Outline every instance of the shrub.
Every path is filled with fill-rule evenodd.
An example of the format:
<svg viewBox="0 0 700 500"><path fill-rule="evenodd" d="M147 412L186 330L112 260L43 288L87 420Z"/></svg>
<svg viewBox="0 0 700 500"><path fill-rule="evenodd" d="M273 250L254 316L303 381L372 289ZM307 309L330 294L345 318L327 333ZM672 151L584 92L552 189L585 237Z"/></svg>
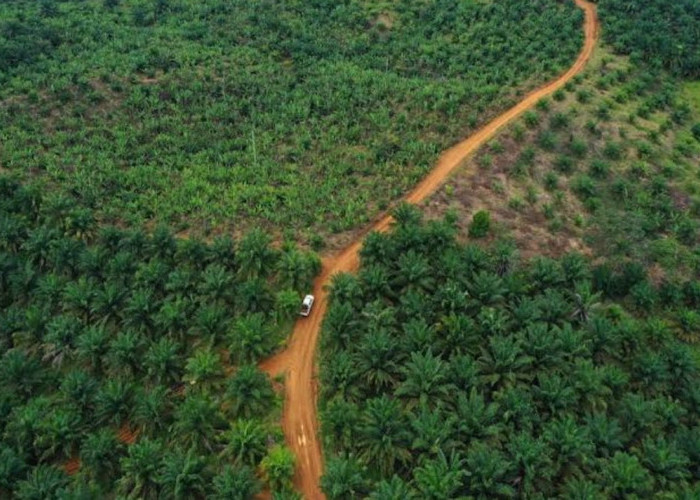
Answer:
<svg viewBox="0 0 700 500"><path fill-rule="evenodd" d="M694 125L693 126L691 130L692 134L697 141L700 141L700 122L699 122Z"/></svg>
<svg viewBox="0 0 700 500"><path fill-rule="evenodd" d="M538 143L541 148L548 151L553 151L556 147L556 137L550 130L545 130L539 135L538 139Z"/></svg>
<svg viewBox="0 0 700 500"><path fill-rule="evenodd" d="M531 110L526 112L523 116L524 121L526 125L528 128L532 128L536 127L539 123L539 115L534 111Z"/></svg>
<svg viewBox="0 0 700 500"><path fill-rule="evenodd" d="M550 124L551 128L556 129L561 129L566 128L569 124L569 119L567 115L561 112L556 112L558 113L553 114L550 120Z"/></svg>
<svg viewBox="0 0 700 500"><path fill-rule="evenodd" d="M564 100L566 96L566 95L564 91L565 90L559 89L558 90L554 92L553 97L554 100L559 102Z"/></svg>
<svg viewBox="0 0 700 500"><path fill-rule="evenodd" d="M571 173L574 169L575 162L574 162L573 158L563 155L557 158L554 163L556 169L561 172L565 174Z"/></svg>
<svg viewBox="0 0 700 500"><path fill-rule="evenodd" d="M591 164L589 170L590 175L596 178L601 179L605 178L609 175L610 169L610 164L602 160L594 160Z"/></svg>
<svg viewBox="0 0 700 500"><path fill-rule="evenodd" d="M470 237L475 238L482 238L486 236L489 232L491 223L490 218L490 213L484 210L480 210L473 215L472 220L470 224L468 233Z"/></svg>
<svg viewBox="0 0 700 500"><path fill-rule="evenodd" d="M593 180L589 177L585 175L581 175L576 178L572 183L572 189L581 199L586 200L593 197L597 195L597 189L595 184Z"/></svg>
<svg viewBox="0 0 700 500"><path fill-rule="evenodd" d="M588 146L586 142L582 140L578 139L574 139L570 144L569 148L571 152L575 157L580 158L584 158L587 154L588 150Z"/></svg>
<svg viewBox="0 0 700 500"><path fill-rule="evenodd" d="M604 146L603 153L606 158L616 161L620 160L623 156L624 150L621 144L611 141L607 141Z"/></svg>
<svg viewBox="0 0 700 500"><path fill-rule="evenodd" d="M547 190L551 191L555 190L558 186L558 177L556 173L550 171L545 174L544 181L544 185Z"/></svg>

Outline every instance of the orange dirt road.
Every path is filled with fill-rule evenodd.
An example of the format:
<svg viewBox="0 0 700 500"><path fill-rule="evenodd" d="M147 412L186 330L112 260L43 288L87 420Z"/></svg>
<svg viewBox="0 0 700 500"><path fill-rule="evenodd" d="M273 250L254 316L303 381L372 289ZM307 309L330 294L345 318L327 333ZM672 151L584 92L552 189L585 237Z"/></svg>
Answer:
<svg viewBox="0 0 700 500"><path fill-rule="evenodd" d="M359 254L364 236L371 231L386 231L392 223L391 215L383 214L351 244L336 255L324 258L322 272L314 284L315 303L311 315L297 322L286 350L262 362L260 367L273 377L286 372L284 412L282 424L287 443L293 451L297 459L295 485L306 499L320 499L325 498L320 488L320 479L323 472L323 462L319 437L319 427L317 417L317 384L315 380L315 351L323 318L327 307L327 292L325 288L334 274L341 272L354 272L359 266ZM598 21L595 6L586 0L575 0L576 5L585 12L585 43L574 65L562 76L527 95L522 101L496 118L474 134L443 153L433 170L403 199L408 202L416 204L426 199L473 153L496 134L504 126L518 117L542 98L556 91L583 69L593 52L598 34Z"/></svg>

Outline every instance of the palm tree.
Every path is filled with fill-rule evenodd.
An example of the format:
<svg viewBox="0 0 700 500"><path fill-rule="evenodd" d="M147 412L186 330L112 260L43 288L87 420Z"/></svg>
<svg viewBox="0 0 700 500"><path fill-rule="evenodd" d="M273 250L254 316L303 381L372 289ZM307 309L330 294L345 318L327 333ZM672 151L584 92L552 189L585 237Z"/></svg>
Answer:
<svg viewBox="0 0 700 500"><path fill-rule="evenodd" d="M98 386L98 381L82 370L76 369L65 374L60 386L60 393L63 397L62 399L71 407L76 408L81 414L86 415L92 410L94 399Z"/></svg>
<svg viewBox="0 0 700 500"><path fill-rule="evenodd" d="M364 496L367 492L367 481L364 476L365 472L364 468L360 465L356 459L349 457L334 457L329 460L326 466L324 474L321 479L321 487L329 500L349 500Z"/></svg>
<svg viewBox="0 0 700 500"><path fill-rule="evenodd" d="M350 306L359 307L363 301L363 294L360 282L355 276L348 273L337 273L331 279L331 287L329 293L329 304L345 303Z"/></svg>
<svg viewBox="0 0 700 500"><path fill-rule="evenodd" d="M685 481L691 478L689 467L691 463L688 457L675 443L669 442L663 437L654 438L646 437L643 441L639 454L642 465L652 473L656 484L662 487L668 487Z"/></svg>
<svg viewBox="0 0 700 500"><path fill-rule="evenodd" d="M385 389L393 386L396 382L398 375L397 363L401 362L403 357L397 345L397 341L382 329L374 334L367 334L362 340L356 354L357 372L361 374L368 386L378 393Z"/></svg>
<svg viewBox="0 0 700 500"><path fill-rule="evenodd" d="M601 293L599 292L594 293L593 294L589 280L584 282L580 282L575 285L575 291L573 294L573 298L575 306L575 310L572 314L572 318L579 323L588 323L591 313L595 312L600 306Z"/></svg>
<svg viewBox="0 0 700 500"><path fill-rule="evenodd" d="M192 336L207 339L210 345L216 344L221 336L226 332L228 320L229 315L225 307L217 304L205 304L200 307L195 316L193 324L189 331Z"/></svg>
<svg viewBox="0 0 700 500"><path fill-rule="evenodd" d="M474 299L479 307L490 306L494 306L503 302L507 290L503 283L502 279L498 275L483 271L478 271L472 278L468 286L469 296Z"/></svg>
<svg viewBox="0 0 700 500"><path fill-rule="evenodd" d="M13 447L4 444L0 446L0 493L7 495L9 497L11 491L15 491L15 486L19 479L26 476L26 472L28 465L24 459Z"/></svg>
<svg viewBox="0 0 700 500"><path fill-rule="evenodd" d="M163 453L163 446L160 441L147 438L142 438L128 447L128 454L120 459L121 476L116 483L118 493L130 498L139 498L149 500L158 498L158 479L159 463Z"/></svg>
<svg viewBox="0 0 700 500"><path fill-rule="evenodd" d="M240 271L244 277L264 277L273 269L278 258L278 254L270 246L271 241L268 234L259 229L253 229L244 236L239 243L237 255Z"/></svg>
<svg viewBox="0 0 700 500"><path fill-rule="evenodd" d="M173 397L168 388L161 385L157 385L148 389L142 388L135 399L135 405L133 410L132 423L140 429L143 434L150 435L157 435L170 426L172 421L174 404Z"/></svg>
<svg viewBox="0 0 700 500"><path fill-rule="evenodd" d="M268 354L270 348L272 344L273 334L269 321L260 313L255 313L242 316L235 320L232 330L228 335L228 344L231 361L235 363L248 363L255 362Z"/></svg>
<svg viewBox="0 0 700 500"><path fill-rule="evenodd" d="M423 456L436 457L438 453L451 451L456 449L460 445L453 438L455 434L455 430L457 423L455 418L441 407L434 410L429 408L427 405L423 405L413 411L409 416L411 435L411 451L414 453L419 453Z"/></svg>
<svg viewBox="0 0 700 500"><path fill-rule="evenodd" d="M371 500L413 500L418 498L415 491L410 487L408 483L395 474L389 480L385 479L377 483L374 487L374 491L372 491L368 497Z"/></svg>
<svg viewBox="0 0 700 500"><path fill-rule="evenodd" d="M219 456L227 459L231 459L237 464L243 464L252 467L256 467L265 455L267 446L268 434L263 426L257 420L243 419L238 419L231 424L231 428L224 433L223 440L224 448Z"/></svg>
<svg viewBox="0 0 700 500"><path fill-rule="evenodd" d="M437 458L428 460L413 470L414 484L420 493L422 498L433 500L444 500L457 497L465 474L464 467L464 461L458 454L452 453L448 459L442 451L440 451Z"/></svg>
<svg viewBox="0 0 700 500"><path fill-rule="evenodd" d="M213 491L210 497L214 500L246 500L255 497L261 490L261 485L253 470L247 466L235 466L227 465L213 478Z"/></svg>
<svg viewBox="0 0 700 500"><path fill-rule="evenodd" d="M354 447L360 420L360 414L358 406L341 398L333 398L327 402L320 416L322 432L322 436L327 438L326 446L330 449L336 450L347 449Z"/></svg>
<svg viewBox="0 0 700 500"><path fill-rule="evenodd" d="M52 465L40 464L33 468L26 479L18 482L14 497L20 500L41 500L55 497L60 489L68 484L68 478L65 472Z"/></svg>
<svg viewBox="0 0 700 500"><path fill-rule="evenodd" d="M131 383L121 379L107 379L99 390L95 398L95 416L99 422L120 425L125 421L131 411L132 401L132 393L133 389Z"/></svg>
<svg viewBox="0 0 700 500"><path fill-rule="evenodd" d="M481 349L482 353L477 362L482 374L483 381L495 390L499 388L510 387L520 382L530 378L529 369L532 359L522 352L521 341L510 335L503 337L493 336L488 338L488 346Z"/></svg>
<svg viewBox="0 0 700 500"><path fill-rule="evenodd" d="M127 330L128 331L119 332L116 336L109 344L109 350L107 356L107 361L111 374L130 376L144 369L141 362L142 357L141 353L145 343L143 336L138 332Z"/></svg>
<svg viewBox="0 0 700 500"><path fill-rule="evenodd" d="M76 357L83 364L88 366L93 374L102 374L103 361L109 351L109 334L106 328L99 325L95 325L87 328L76 340Z"/></svg>
<svg viewBox="0 0 700 500"><path fill-rule="evenodd" d="M417 353L413 352L409 361L400 370L404 378L395 392L396 396L406 398L409 408L419 404L433 407L448 399L454 387L449 382L448 367L442 360L430 353Z"/></svg>
<svg viewBox="0 0 700 500"><path fill-rule="evenodd" d="M500 451L480 441L476 441L470 447L466 457L466 474L468 478L468 490L483 498L512 498L515 494L515 490L510 484L514 478L513 463L509 463Z"/></svg>
<svg viewBox="0 0 700 500"><path fill-rule="evenodd" d="M159 310L155 315L154 320L155 324L160 331L180 341L184 340L188 332L188 328L190 324L190 318L193 312L192 302L179 296L174 298L170 297L163 302Z"/></svg>
<svg viewBox="0 0 700 500"><path fill-rule="evenodd" d="M211 264L207 266L202 274L202 280L198 286L199 293L205 297L212 301L227 301L229 304L233 297L233 277L225 267L219 264Z"/></svg>
<svg viewBox="0 0 700 500"><path fill-rule="evenodd" d="M244 365L239 368L229 382L227 390L227 394L232 400L230 410L234 417L242 417L249 418L265 414L270 408L274 402L275 394L268 376L253 365Z"/></svg>
<svg viewBox="0 0 700 500"><path fill-rule="evenodd" d="M3 381L3 386L14 393L28 397L32 396L37 388L42 384L45 374L41 364L36 358L17 348L6 351L0 364L0 376Z"/></svg>
<svg viewBox="0 0 700 500"><path fill-rule="evenodd" d="M270 311L274 306L274 297L266 281L259 278L253 278L242 282L238 287L237 306L240 311L244 313L253 313L257 312L266 313Z"/></svg>
<svg viewBox="0 0 700 500"><path fill-rule="evenodd" d="M216 403L207 394L188 394L186 398L175 410L175 419L171 428L178 442L191 449L212 452L217 431L223 427L224 419Z"/></svg>
<svg viewBox="0 0 700 500"><path fill-rule="evenodd" d="M180 355L180 344L173 340L166 337L162 337L149 347L143 358L143 362L147 370L149 376L157 383L172 383L181 381L183 360Z"/></svg>
<svg viewBox="0 0 700 500"><path fill-rule="evenodd" d="M398 269L392 281L392 286L403 293L410 290L415 290L421 292L431 292L435 286L435 282L430 265L426 257L419 254L410 249L407 253L401 255L397 262Z"/></svg>
<svg viewBox="0 0 700 500"><path fill-rule="evenodd" d="M484 439L492 437L500 433L502 429L500 424L499 413L499 406L497 403L487 402L483 395L473 386L468 396L462 392L457 393L454 405L454 415L456 419L456 432L462 442L477 438Z"/></svg>
<svg viewBox="0 0 700 500"><path fill-rule="evenodd" d="M286 447L282 445L275 445L270 449L268 453L261 462L260 466L265 479L272 490L284 490L290 488L295 466L295 458L293 453Z"/></svg>
<svg viewBox="0 0 700 500"><path fill-rule="evenodd" d="M630 495L645 497L652 492L653 479L648 472L640 463L636 457L623 452L616 452L613 457L602 466L604 473L604 481L605 491L608 495L620 498L624 498Z"/></svg>
<svg viewBox="0 0 700 500"><path fill-rule="evenodd" d="M161 466L157 481L160 487L160 496L180 500L203 497L206 493L206 484L208 484L208 472L206 468L206 462L204 457L197 455L195 451L191 449L186 452L181 449L177 448L173 450L168 450L162 455Z"/></svg>
<svg viewBox="0 0 700 500"><path fill-rule="evenodd" d="M533 437L528 431L521 431L511 437L507 445L509 462L513 464L516 474L516 478L512 483L518 485L518 497L530 497L536 495L538 491L548 496L553 496L551 479L554 474L550 457L551 452L542 439Z"/></svg>
<svg viewBox="0 0 700 500"><path fill-rule="evenodd" d="M409 450L409 435L406 430L407 422L399 404L396 400L385 395L368 401L364 411L358 432L357 447L360 451L359 455L366 463L378 468L382 475L386 475L393 471L397 462L407 464L411 457Z"/></svg>
<svg viewBox="0 0 700 500"><path fill-rule="evenodd" d="M166 260L172 259L177 249L177 243L172 233L168 227L164 225L158 225L152 233L149 243L148 241L149 254L158 258Z"/></svg>
<svg viewBox="0 0 700 500"><path fill-rule="evenodd" d="M39 451L41 461L47 461L57 458L66 459L70 458L77 443L83 427L81 417L77 410L70 408L63 409L59 408L44 416L40 424L39 432L35 439L35 447Z"/></svg>
<svg viewBox="0 0 700 500"><path fill-rule="evenodd" d="M43 360L48 361L59 367L72 358L74 353L74 345L82 327L81 323L77 318L67 315L61 315L55 317L47 326L47 331L44 338L43 349L44 353Z"/></svg>
<svg viewBox="0 0 700 500"><path fill-rule="evenodd" d="M206 391L216 386L224 375L223 368L219 354L214 352L210 348L197 350L186 362L184 380L189 382L194 387Z"/></svg>
<svg viewBox="0 0 700 500"><path fill-rule="evenodd" d="M151 331L153 326L153 321L152 319L157 308L157 304L150 290L144 289L135 289L132 293L127 302L122 315L124 325L132 328L138 331Z"/></svg>
<svg viewBox="0 0 700 500"><path fill-rule="evenodd" d="M119 468L119 457L122 447L112 429L103 428L93 433L87 435L82 444L80 449L81 471L85 472L89 478L102 482L113 479Z"/></svg>
<svg viewBox="0 0 700 500"><path fill-rule="evenodd" d="M216 236L209 247L209 251L212 261L224 266L228 271L234 271L237 263L235 244L232 238L228 235Z"/></svg>

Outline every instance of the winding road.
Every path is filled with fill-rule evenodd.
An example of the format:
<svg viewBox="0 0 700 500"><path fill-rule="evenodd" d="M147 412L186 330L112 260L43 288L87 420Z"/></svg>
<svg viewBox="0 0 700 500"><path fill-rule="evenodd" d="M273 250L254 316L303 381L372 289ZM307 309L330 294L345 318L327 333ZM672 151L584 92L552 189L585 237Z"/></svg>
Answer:
<svg viewBox="0 0 700 500"><path fill-rule="evenodd" d="M317 416L317 387L315 377L315 352L322 322L327 306L327 286L335 273L356 271L359 264L359 252L365 235L372 231L387 231L392 221L390 214L383 214L347 247L335 255L324 258L322 272L314 284L315 305L311 315L297 322L286 350L262 362L260 367L273 377L285 373L285 398L282 424L287 443L298 458L294 484L306 499L320 499L325 498L320 488L320 479L323 472L323 464ZM582 70L593 53L598 33L598 21L595 5L585 0L575 0L576 5L585 12L585 40L584 45L574 65L562 76L530 93L519 103L499 116L468 138L443 153L433 170L409 193L404 197L405 201L416 204L424 200L436 190L452 172L462 165L465 159L490 139L503 127L518 117L542 98L554 92Z"/></svg>

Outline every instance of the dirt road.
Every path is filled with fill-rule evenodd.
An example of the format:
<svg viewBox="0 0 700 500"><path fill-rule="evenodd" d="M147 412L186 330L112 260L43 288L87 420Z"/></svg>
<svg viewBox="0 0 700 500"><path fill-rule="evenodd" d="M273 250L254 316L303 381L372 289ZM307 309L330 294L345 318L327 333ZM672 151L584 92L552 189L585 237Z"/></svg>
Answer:
<svg viewBox="0 0 700 500"><path fill-rule="evenodd" d="M364 235L372 231L385 231L391 226L392 218L386 214L379 218L349 246L336 255L325 258L321 275L314 284L315 305L311 315L298 321L286 350L261 364L261 368L273 376L286 372L285 399L283 417L283 428L287 442L297 457L295 485L306 499L320 499L324 497L320 489L319 483L323 468L316 408L315 351L322 321L327 307L327 293L324 289L333 274L341 272L353 272L358 268L359 253ZM432 194L465 159L496 134L500 129L530 108L540 99L554 92L583 69L594 49L598 30L598 23L595 6L586 0L575 0L578 7L585 11L585 44L573 66L558 79L530 93L518 104L495 119L471 136L445 152L434 168L404 199L408 202L417 204Z"/></svg>

